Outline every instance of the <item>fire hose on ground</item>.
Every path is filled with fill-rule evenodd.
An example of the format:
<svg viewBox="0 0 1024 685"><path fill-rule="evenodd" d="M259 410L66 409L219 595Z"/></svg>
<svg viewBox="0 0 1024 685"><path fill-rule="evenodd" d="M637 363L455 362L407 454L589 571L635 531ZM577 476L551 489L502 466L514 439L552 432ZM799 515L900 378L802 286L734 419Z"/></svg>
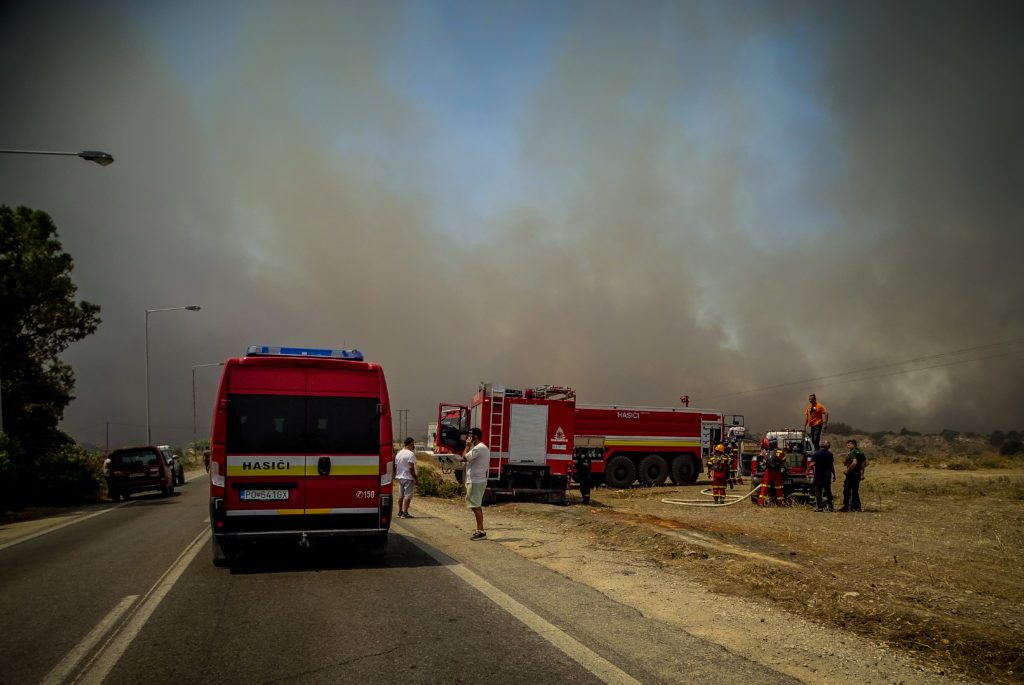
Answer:
<svg viewBox="0 0 1024 685"><path fill-rule="evenodd" d="M683 500L671 498L665 498L661 500L664 503L698 507L721 507L728 506L747 499L760 489L761 485L757 484L751 491L744 495L728 494L723 496L730 501L720 503L703 500ZM710 487L700 491L702 495L712 496Z"/></svg>

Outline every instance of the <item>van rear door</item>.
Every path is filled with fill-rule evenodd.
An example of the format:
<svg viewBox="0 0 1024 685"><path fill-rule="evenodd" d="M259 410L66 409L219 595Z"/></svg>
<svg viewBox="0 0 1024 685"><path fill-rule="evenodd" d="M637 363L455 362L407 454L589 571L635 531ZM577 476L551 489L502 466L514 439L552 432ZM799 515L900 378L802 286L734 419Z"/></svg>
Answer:
<svg viewBox="0 0 1024 685"><path fill-rule="evenodd" d="M294 528L298 522L290 517L305 514L306 420L306 373L304 369L239 365L232 368L228 393L225 448L226 458L225 510L229 517L240 517L231 526L237 530L249 527L243 522L250 517L259 517L259 522L253 521L253 525L263 530ZM267 518L277 517L282 520L271 523Z"/></svg>
<svg viewBox="0 0 1024 685"><path fill-rule="evenodd" d="M310 368L307 372L307 419L306 429L308 450L305 463L305 525L311 530L378 528L381 475L381 384L378 371L371 369L348 369Z"/></svg>

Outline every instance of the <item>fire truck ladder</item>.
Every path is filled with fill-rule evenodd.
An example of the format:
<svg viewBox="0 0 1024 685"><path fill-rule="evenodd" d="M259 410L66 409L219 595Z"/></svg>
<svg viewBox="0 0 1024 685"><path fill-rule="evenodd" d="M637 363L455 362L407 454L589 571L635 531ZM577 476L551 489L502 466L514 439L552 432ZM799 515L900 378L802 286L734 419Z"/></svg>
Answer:
<svg viewBox="0 0 1024 685"><path fill-rule="evenodd" d="M494 477L499 477L501 472L500 466L501 462L501 448L503 429L503 421L506 392L505 386L491 385L490 390L491 403L490 410L488 440L488 447L492 454L498 454L498 466L489 468L489 474ZM498 471L492 474L491 471Z"/></svg>

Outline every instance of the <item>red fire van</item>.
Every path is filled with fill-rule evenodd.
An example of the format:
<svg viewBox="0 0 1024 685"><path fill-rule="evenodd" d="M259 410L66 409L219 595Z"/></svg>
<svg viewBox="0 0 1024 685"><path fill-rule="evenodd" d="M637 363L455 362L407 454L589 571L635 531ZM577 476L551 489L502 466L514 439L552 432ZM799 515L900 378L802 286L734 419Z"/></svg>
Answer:
<svg viewBox="0 0 1024 685"><path fill-rule="evenodd" d="M224 365L217 398L211 440L210 485L210 518L213 531L213 556L215 565L228 565L242 542L273 538L291 538L304 545L321 538L361 539L372 556L384 556L391 519L393 456L390 407L384 373L378 364L366 362L358 350L347 350L253 346L244 358L230 358Z"/></svg>

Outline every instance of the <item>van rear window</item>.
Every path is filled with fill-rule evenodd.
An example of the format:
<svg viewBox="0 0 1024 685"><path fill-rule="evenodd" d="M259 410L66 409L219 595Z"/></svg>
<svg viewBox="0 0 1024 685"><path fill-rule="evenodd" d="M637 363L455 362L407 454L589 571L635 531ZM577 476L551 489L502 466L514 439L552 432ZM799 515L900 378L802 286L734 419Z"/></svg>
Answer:
<svg viewBox="0 0 1024 685"><path fill-rule="evenodd" d="M150 450L132 450L134 451L115 452L110 455L110 463L112 467L121 468L127 468L143 466L154 466L158 464L158 455L154 452Z"/></svg>
<svg viewBox="0 0 1024 685"><path fill-rule="evenodd" d="M377 454L380 450L378 403L377 398L341 397L320 397L231 394L228 399L226 448L227 454L291 454L296 455L322 453L339 454Z"/></svg>

